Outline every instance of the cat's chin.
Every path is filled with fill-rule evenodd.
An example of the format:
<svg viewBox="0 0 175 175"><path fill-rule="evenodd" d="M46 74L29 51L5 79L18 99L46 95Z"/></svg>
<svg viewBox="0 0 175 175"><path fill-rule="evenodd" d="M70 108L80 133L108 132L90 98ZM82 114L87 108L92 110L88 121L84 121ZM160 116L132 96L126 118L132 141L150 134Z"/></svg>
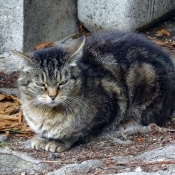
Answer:
<svg viewBox="0 0 175 175"><path fill-rule="evenodd" d="M61 103L53 102L51 103L47 103L46 105L50 107L55 107L59 105Z"/></svg>

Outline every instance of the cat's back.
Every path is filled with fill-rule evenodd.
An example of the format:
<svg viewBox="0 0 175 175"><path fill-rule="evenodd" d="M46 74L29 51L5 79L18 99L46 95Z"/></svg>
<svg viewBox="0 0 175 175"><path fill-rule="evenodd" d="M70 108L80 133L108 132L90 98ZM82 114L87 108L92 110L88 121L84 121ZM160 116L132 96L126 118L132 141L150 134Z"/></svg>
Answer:
<svg viewBox="0 0 175 175"><path fill-rule="evenodd" d="M87 84L90 84L89 89L93 83L98 85L98 92L100 88L103 94L107 92L119 95L118 100L119 102L121 99L121 110L123 106L130 106L129 116L138 116L137 112L138 110L141 117L141 123L145 125L154 122L160 125L169 119L174 109L175 89L175 70L173 61L169 55L149 40L144 36L140 34L129 32L104 32L100 33L94 33L91 37L87 37L85 45L83 49L83 56L81 61L84 65L81 67L86 70L84 74Z"/></svg>
<svg viewBox="0 0 175 175"><path fill-rule="evenodd" d="M138 61L147 61L151 59L153 59L153 57L161 57L167 62L171 62L171 60L168 54L162 51L162 49L157 46L143 35L133 32L121 32L111 31L108 31L104 32L97 32L86 38L86 43L84 49L85 56L90 54L93 58L96 56L102 55L111 54L115 57L115 60L119 61L119 62L128 60L129 61L135 60Z"/></svg>

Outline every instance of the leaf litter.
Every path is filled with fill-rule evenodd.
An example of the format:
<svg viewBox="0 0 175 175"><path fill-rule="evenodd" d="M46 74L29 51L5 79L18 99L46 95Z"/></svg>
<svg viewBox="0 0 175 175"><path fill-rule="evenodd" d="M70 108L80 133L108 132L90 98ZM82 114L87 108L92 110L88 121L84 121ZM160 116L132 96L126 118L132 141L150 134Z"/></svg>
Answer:
<svg viewBox="0 0 175 175"><path fill-rule="evenodd" d="M8 95L0 94L0 133L4 133L8 136L10 132L17 134L15 135L21 134L26 137L31 137L32 133L32 131L29 127L25 122L23 117L21 109L20 110L21 105L20 100L16 97L13 95Z"/></svg>

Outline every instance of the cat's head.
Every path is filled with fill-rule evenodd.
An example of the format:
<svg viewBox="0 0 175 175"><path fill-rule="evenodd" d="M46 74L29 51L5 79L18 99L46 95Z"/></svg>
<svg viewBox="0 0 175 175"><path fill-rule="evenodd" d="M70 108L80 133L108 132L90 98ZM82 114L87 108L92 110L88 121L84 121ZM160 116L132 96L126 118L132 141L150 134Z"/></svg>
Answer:
<svg viewBox="0 0 175 175"><path fill-rule="evenodd" d="M85 37L83 36L76 40L68 46L58 46L46 48L27 54L21 53L15 51L19 58L25 60L22 69L21 67L20 75L18 81L19 86L21 93L22 98L26 98L28 101L32 101L36 105L40 105L38 106L47 105L53 107L58 105L78 92L79 86L80 88L80 83L79 70L76 63L81 56L82 51L85 41Z"/></svg>

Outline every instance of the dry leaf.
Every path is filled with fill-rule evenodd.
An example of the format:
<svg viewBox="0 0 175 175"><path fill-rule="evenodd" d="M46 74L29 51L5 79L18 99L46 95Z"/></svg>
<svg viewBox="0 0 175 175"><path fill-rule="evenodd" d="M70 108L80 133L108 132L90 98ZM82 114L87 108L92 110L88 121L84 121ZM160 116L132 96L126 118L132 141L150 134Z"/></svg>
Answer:
<svg viewBox="0 0 175 175"><path fill-rule="evenodd" d="M161 46L165 46L167 43L160 41L153 41L156 45Z"/></svg>
<svg viewBox="0 0 175 175"><path fill-rule="evenodd" d="M170 44L170 43L166 41L165 42L161 41L154 37L148 36L147 34L147 38L148 38L157 45L160 46L164 46L162 47L167 46ZM173 46L173 42L171 45Z"/></svg>
<svg viewBox="0 0 175 175"><path fill-rule="evenodd" d="M15 113L15 112L19 111L20 106L20 102L18 98L12 95L6 95L0 94L0 114L6 115L10 115Z"/></svg>
<svg viewBox="0 0 175 175"><path fill-rule="evenodd" d="M51 47L54 46L54 42L44 42L40 44L34 47L36 48L33 49L37 50L42 49L47 47Z"/></svg>
<svg viewBox="0 0 175 175"><path fill-rule="evenodd" d="M98 175L101 171L99 170L95 172L94 171L94 175Z"/></svg>
<svg viewBox="0 0 175 175"><path fill-rule="evenodd" d="M164 36L162 35L169 37L170 37L170 32L166 31L168 30L162 29L157 31L156 30L156 35L159 36Z"/></svg>
<svg viewBox="0 0 175 175"><path fill-rule="evenodd" d="M83 35L88 36L92 35L91 34L91 32L83 26L84 25L80 23L78 32L74 35L73 34L72 39L76 39Z"/></svg>
<svg viewBox="0 0 175 175"><path fill-rule="evenodd" d="M174 48L175 46L175 42L172 42L171 44Z"/></svg>
<svg viewBox="0 0 175 175"><path fill-rule="evenodd" d="M141 142L145 141L145 139L141 137L137 137L137 141L141 141Z"/></svg>
<svg viewBox="0 0 175 175"><path fill-rule="evenodd" d="M4 94L0 94L0 101L4 99L5 97L5 95Z"/></svg>
<svg viewBox="0 0 175 175"><path fill-rule="evenodd" d="M22 133L28 137L29 135L30 137L33 132L31 130L24 121L23 118L22 113L20 109L20 102L18 98L12 95L8 95L0 94L0 132L5 132L6 136L7 134L8 136L9 132Z"/></svg>

